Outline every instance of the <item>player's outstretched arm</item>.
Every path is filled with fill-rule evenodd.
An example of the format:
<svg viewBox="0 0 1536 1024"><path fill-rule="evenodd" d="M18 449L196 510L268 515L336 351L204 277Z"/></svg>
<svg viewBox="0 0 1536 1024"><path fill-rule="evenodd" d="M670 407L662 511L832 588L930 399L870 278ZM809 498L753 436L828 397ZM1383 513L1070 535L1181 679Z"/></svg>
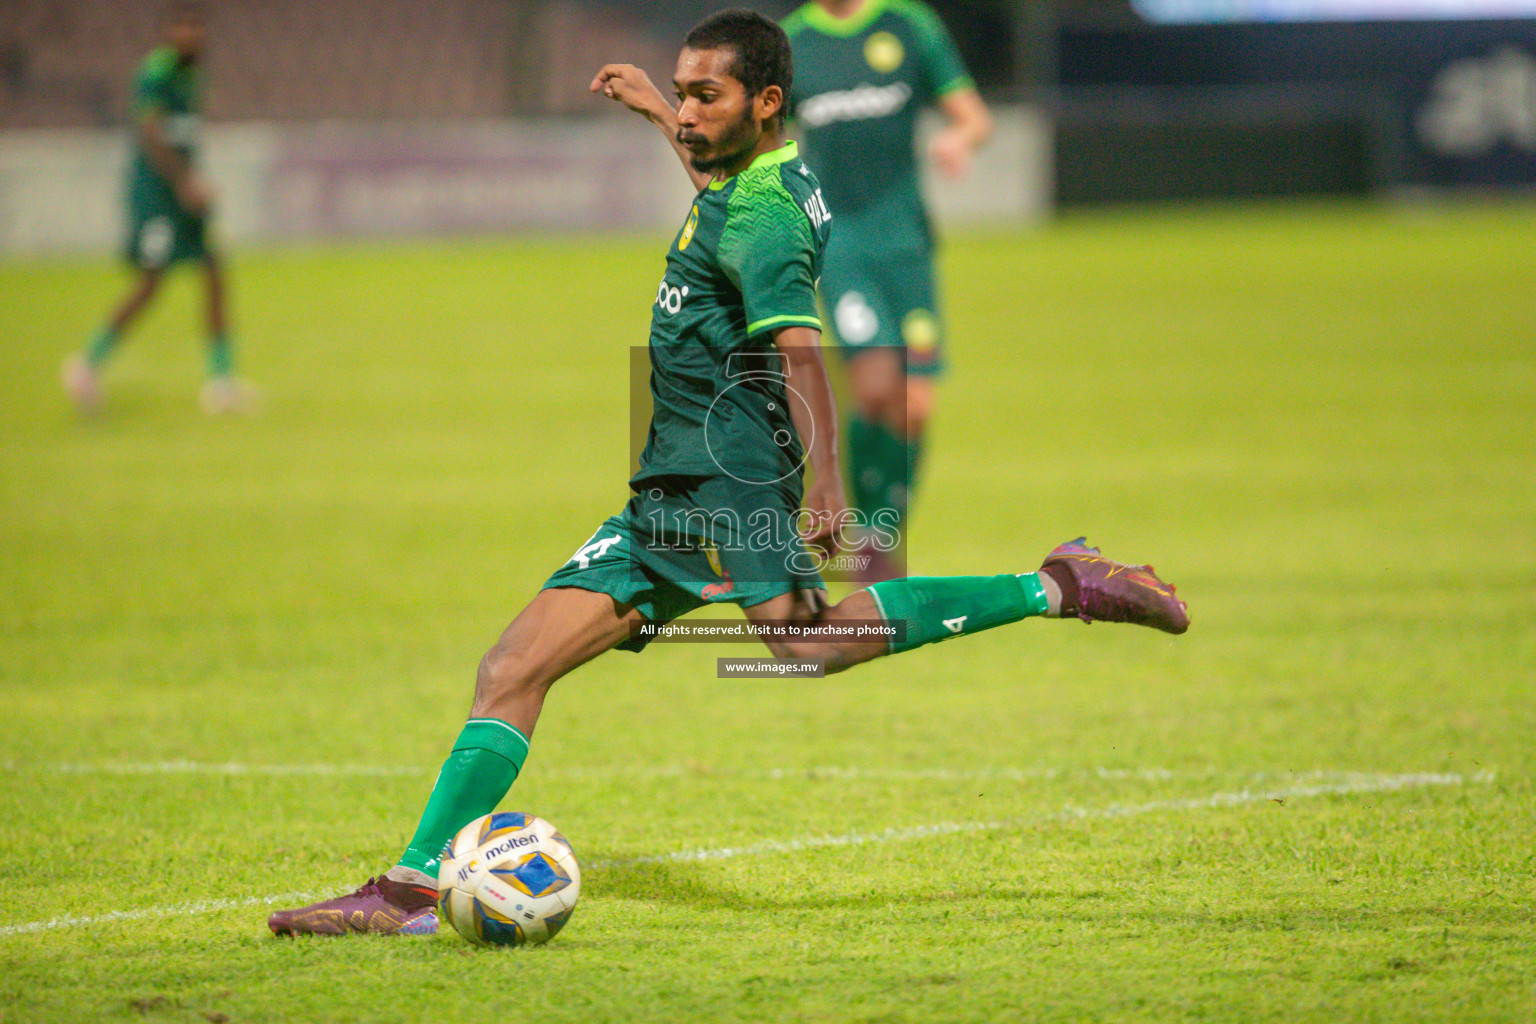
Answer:
<svg viewBox="0 0 1536 1024"><path fill-rule="evenodd" d="M939 100L939 107L946 119L946 125L934 139L930 147L930 154L940 172L951 178L963 177L969 172L974 155L990 138L993 130L993 120L989 110L977 91L971 88L963 88L945 95Z"/></svg>
<svg viewBox="0 0 1536 1024"><path fill-rule="evenodd" d="M807 536L808 541L833 546L838 531L848 525L843 520L847 511L839 460L838 419L834 395L822 356L819 331L806 325L781 328L774 335L775 345L786 360L790 385L806 402L789 402L794 425L803 443L808 439L807 458L814 477L804 496L804 507L815 519L815 531Z"/></svg>
<svg viewBox="0 0 1536 1024"><path fill-rule="evenodd" d="M709 184L712 176L694 170L690 163L690 154L677 139L678 128L676 111L651 81L644 70L629 64L608 64L599 69L588 89L624 104L629 109L644 116L663 133L678 156L695 187L701 190Z"/></svg>

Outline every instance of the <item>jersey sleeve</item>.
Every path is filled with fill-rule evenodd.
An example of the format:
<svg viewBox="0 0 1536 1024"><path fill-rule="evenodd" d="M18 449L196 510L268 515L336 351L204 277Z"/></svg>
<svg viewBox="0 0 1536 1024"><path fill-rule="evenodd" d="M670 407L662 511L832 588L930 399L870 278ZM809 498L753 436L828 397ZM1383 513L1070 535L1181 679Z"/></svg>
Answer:
<svg viewBox="0 0 1536 1024"><path fill-rule="evenodd" d="M727 277L742 291L748 337L787 326L807 326L821 329L816 302L815 267L816 239L807 213L799 208L787 191L752 187L745 192L739 190L731 197L718 255Z"/></svg>
<svg viewBox="0 0 1536 1024"><path fill-rule="evenodd" d="M976 88L974 82L967 71L950 34L938 16L926 6L916 5L911 12L911 19L918 43L924 87L928 97L936 99L957 91Z"/></svg>

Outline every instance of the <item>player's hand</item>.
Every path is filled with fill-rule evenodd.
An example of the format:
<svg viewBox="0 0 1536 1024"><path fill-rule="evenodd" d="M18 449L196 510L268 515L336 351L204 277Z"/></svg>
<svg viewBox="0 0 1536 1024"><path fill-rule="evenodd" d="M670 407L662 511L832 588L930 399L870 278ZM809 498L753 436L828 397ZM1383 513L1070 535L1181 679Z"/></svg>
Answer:
<svg viewBox="0 0 1536 1024"><path fill-rule="evenodd" d="M947 178L956 179L966 176L970 171L973 160L973 146L970 140L964 133L953 128L947 128L934 137L930 145L930 156L938 170Z"/></svg>
<svg viewBox="0 0 1536 1024"><path fill-rule="evenodd" d="M623 104L629 109L653 119L662 108L670 110L671 106L642 69L630 64L610 64L600 68L589 87L590 92L598 93Z"/></svg>
<svg viewBox="0 0 1536 1024"><path fill-rule="evenodd" d="M213 203L213 192L198 176L189 174L178 183L175 190L178 202L188 213L199 215L205 214Z"/></svg>
<svg viewBox="0 0 1536 1024"><path fill-rule="evenodd" d="M848 526L848 508L841 479L834 474L826 478L816 477L804 493L801 537L807 544L822 549L829 557L842 543L841 531Z"/></svg>

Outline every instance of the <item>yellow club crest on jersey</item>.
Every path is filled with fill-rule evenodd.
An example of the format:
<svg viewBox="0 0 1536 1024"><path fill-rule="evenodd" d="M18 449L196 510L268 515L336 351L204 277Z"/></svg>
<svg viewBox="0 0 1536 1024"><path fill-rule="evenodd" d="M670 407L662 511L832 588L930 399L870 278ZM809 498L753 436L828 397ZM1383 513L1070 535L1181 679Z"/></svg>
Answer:
<svg viewBox="0 0 1536 1024"><path fill-rule="evenodd" d="M710 565L712 569L717 576L723 576L722 564L716 547L712 545L703 548Z"/></svg>
<svg viewBox="0 0 1536 1024"><path fill-rule="evenodd" d="M872 34L866 41L864 47L864 56L870 67L877 72L887 75L900 67L904 60L905 54L904 46L899 38L890 32L883 31Z"/></svg>
<svg viewBox="0 0 1536 1024"><path fill-rule="evenodd" d="M901 327L903 343L916 352L923 353L931 352L939 342L939 325L934 316L927 310L915 309L908 313L903 320Z"/></svg>
<svg viewBox="0 0 1536 1024"><path fill-rule="evenodd" d="M680 252L686 249L694 236L699 221L699 210L696 203L692 208L678 241L678 251Z"/></svg>

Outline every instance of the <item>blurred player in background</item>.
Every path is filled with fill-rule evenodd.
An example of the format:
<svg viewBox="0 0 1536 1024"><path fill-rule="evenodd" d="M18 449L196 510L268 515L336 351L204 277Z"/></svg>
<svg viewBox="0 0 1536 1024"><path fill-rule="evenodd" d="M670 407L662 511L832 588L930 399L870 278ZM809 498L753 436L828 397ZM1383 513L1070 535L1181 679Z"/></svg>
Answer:
<svg viewBox="0 0 1536 1024"><path fill-rule="evenodd" d="M245 411L252 405L252 390L233 375L232 345L227 324L224 275L221 261L207 236L214 195L195 168L202 99L202 76L199 64L207 34L204 5L194 0L176 0L166 10L165 43L147 55L136 74L133 99L134 149L127 181L128 236L125 255L139 273L134 286L81 352L65 361L62 374L64 387L81 411L93 412L102 401L101 370L123 336L157 293L167 270L179 261L200 261L206 281L208 344L207 379L199 395L202 408L211 414Z"/></svg>
<svg viewBox="0 0 1536 1024"><path fill-rule="evenodd" d="M714 15L690 31L675 68L676 109L641 69L622 63L602 67L590 87L645 117L668 137L700 191L667 254L665 275L652 306L650 347L653 417L630 501L559 567L481 661L470 716L436 779L415 833L398 864L350 894L270 915L268 925L276 935L435 934L437 883L443 844L468 822L495 809L520 773L550 686L580 665L616 647L638 652L654 637L643 630L708 605L735 604L758 626L789 623L795 632L763 638L774 657L819 659L831 673L872 659L1037 616L1135 623L1181 634L1190 624L1184 603L1150 569L1113 563L1078 540L1054 549L1036 573L884 581L827 608L822 581L795 525L804 512L824 533L847 512L839 463L835 402L821 353L815 282L832 225L815 176L784 137L783 106L794 76L789 41L778 26L754 12L736 9ZM802 639L804 629L821 623L850 634L850 623L905 623L900 640ZM731 369L742 362L783 364L784 373L738 378ZM693 512L702 513L705 534L687 528ZM684 523L669 542L667 522ZM804 484L802 463L812 467L812 483Z"/></svg>
<svg viewBox="0 0 1536 1024"><path fill-rule="evenodd" d="M893 523L900 537L943 362L943 334L933 273L934 236L922 196L915 146L918 117L923 107L935 103L947 122L928 150L940 173L957 178L969 172L974 152L991 136L992 120L939 17L918 0L813 0L782 23L792 43L796 73L789 107L803 134L805 158L823 184L828 207L837 219L820 284L836 340L849 364L852 407L848 422L849 493L865 524ZM865 582L898 574L897 563L868 545L863 553L873 557Z"/></svg>

